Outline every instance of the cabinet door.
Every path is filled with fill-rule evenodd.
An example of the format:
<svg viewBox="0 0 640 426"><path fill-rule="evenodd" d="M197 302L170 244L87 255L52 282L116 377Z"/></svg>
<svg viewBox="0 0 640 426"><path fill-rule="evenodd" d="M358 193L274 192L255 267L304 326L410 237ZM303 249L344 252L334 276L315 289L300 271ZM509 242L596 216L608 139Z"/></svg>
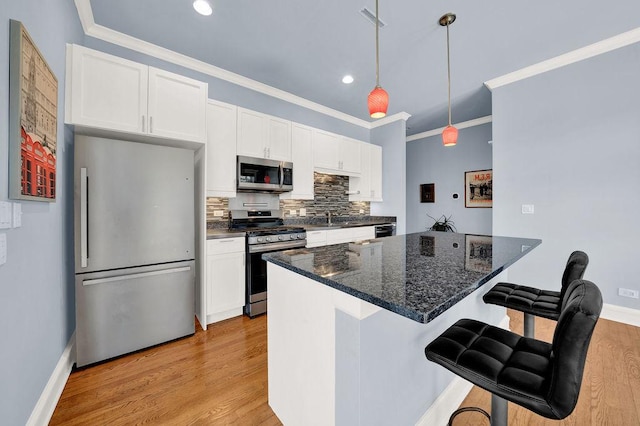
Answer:
<svg viewBox="0 0 640 426"><path fill-rule="evenodd" d="M267 122L268 131L267 154L267 158L280 161L291 161L292 157L292 144L291 123L290 121L268 116L264 118Z"/></svg>
<svg viewBox="0 0 640 426"><path fill-rule="evenodd" d="M365 143L349 138L341 137L339 143L340 170L341 170L347 174L359 174L361 171L361 146Z"/></svg>
<svg viewBox="0 0 640 426"><path fill-rule="evenodd" d="M245 253L232 253L211 255L207 256L207 314L210 315L239 308L245 305Z"/></svg>
<svg viewBox="0 0 640 426"><path fill-rule="evenodd" d="M236 197L236 158L237 106L210 100L207 106L207 179L206 190L208 196L219 197Z"/></svg>
<svg viewBox="0 0 640 426"><path fill-rule="evenodd" d="M382 190L382 147L375 145L370 145L370 183L371 197L370 201L383 201Z"/></svg>
<svg viewBox="0 0 640 426"><path fill-rule="evenodd" d="M336 135L318 130L313 130L313 160L315 168L331 170L334 171L339 170L338 136Z"/></svg>
<svg viewBox="0 0 640 426"><path fill-rule="evenodd" d="M349 193L350 191L349 200L352 201L371 201L371 191L370 168L371 153L370 144L363 143L361 147L361 158L360 177L349 177Z"/></svg>
<svg viewBox="0 0 640 426"><path fill-rule="evenodd" d="M314 197L314 178L313 161L312 138L312 128L293 123L292 126L292 161L294 165L293 172L293 191L281 194L280 199L307 199L312 200Z"/></svg>
<svg viewBox="0 0 640 426"><path fill-rule="evenodd" d="M148 66L75 45L71 45L67 52L70 69L67 74L67 114L65 118L66 123L105 129L137 133L146 132L147 106Z"/></svg>
<svg viewBox="0 0 640 426"><path fill-rule="evenodd" d="M149 67L149 81L148 108L149 118L148 129L150 134L181 140L206 143L206 122L207 84L196 80L165 71Z"/></svg>
<svg viewBox="0 0 640 426"><path fill-rule="evenodd" d="M238 108L237 123L237 154L241 155L259 158L267 158L266 143L267 130L266 127L266 122L264 114L242 108Z"/></svg>

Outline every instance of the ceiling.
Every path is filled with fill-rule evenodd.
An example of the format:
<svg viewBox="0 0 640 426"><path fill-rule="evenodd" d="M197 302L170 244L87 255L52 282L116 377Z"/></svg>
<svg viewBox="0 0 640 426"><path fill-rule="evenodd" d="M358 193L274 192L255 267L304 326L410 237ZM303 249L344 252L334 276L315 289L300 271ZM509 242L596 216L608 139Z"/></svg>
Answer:
<svg viewBox="0 0 640 426"><path fill-rule="evenodd" d="M379 0L380 18L386 25L380 32L380 84L390 95L389 115L405 112L412 116L407 122L408 136L447 125L446 29L437 22L446 11L456 13L457 19L450 29L451 47L451 85L454 123L491 115L491 95L483 82L640 27L640 2L636 0L553 0L524 1L502 0L483 1L465 0ZM375 0L329 0L317 1L285 0L210 0L214 13L208 17L198 15L191 6L193 0L89 0L96 24L188 56L369 122L366 97L375 85L375 26L359 13L365 7L375 13ZM340 82L344 74L352 74L356 80L348 86Z"/></svg>

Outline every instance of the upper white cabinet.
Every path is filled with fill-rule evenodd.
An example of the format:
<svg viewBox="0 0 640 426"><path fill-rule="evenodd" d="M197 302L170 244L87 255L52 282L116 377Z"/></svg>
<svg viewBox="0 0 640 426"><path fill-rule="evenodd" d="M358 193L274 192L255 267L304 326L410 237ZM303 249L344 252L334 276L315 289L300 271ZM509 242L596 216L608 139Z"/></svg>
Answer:
<svg viewBox="0 0 640 426"><path fill-rule="evenodd" d="M238 108L237 127L237 154L252 157L273 159L280 161L291 161L292 156L291 137L291 122L286 120L242 108Z"/></svg>
<svg viewBox="0 0 640 426"><path fill-rule="evenodd" d="M202 82L77 45L67 45L67 70L65 114L65 123L92 128L197 142L206 142L206 118L207 84Z"/></svg>
<svg viewBox="0 0 640 426"><path fill-rule="evenodd" d="M280 199L301 199L314 200L314 171L312 141L313 128L295 123L292 123L291 131L292 133L292 161L294 165L293 172L293 191L280 194Z"/></svg>
<svg viewBox="0 0 640 426"><path fill-rule="evenodd" d="M314 130L313 135L313 144L314 166L317 170L324 173L346 175L351 176L360 174L360 153L362 142L323 131L319 130Z"/></svg>
<svg viewBox="0 0 640 426"><path fill-rule="evenodd" d="M209 100L207 107L207 171L206 190L207 196L216 197L227 197L232 198L236 196L236 136L237 106L215 101Z"/></svg>
<svg viewBox="0 0 640 426"><path fill-rule="evenodd" d="M363 144L361 147L361 173L359 177L350 177L349 182L349 201L382 201L382 147L371 144Z"/></svg>

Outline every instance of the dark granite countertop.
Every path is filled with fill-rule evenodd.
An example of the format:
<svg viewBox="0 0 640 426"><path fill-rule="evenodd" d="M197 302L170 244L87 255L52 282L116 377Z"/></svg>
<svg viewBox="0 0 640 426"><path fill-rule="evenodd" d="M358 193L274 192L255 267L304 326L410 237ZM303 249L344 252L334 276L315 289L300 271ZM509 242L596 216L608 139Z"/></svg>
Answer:
<svg viewBox="0 0 640 426"><path fill-rule="evenodd" d="M376 239L357 243L339 244L307 249L297 249L264 254L265 260L366 301L421 323L429 322L487 282L540 244L542 240L534 239L438 232L424 232Z"/></svg>

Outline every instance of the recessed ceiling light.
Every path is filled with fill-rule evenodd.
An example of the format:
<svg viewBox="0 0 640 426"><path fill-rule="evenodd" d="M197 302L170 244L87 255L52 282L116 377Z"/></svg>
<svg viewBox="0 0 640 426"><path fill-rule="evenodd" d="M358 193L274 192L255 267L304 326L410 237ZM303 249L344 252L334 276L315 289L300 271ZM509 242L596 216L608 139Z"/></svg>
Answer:
<svg viewBox="0 0 640 426"><path fill-rule="evenodd" d="M345 75L342 79L342 82L345 84L351 84L354 80L353 76L349 75Z"/></svg>
<svg viewBox="0 0 640 426"><path fill-rule="evenodd" d="M194 0L193 5L194 9L200 14L206 16L208 16L212 14L212 8L208 1L206 0Z"/></svg>

